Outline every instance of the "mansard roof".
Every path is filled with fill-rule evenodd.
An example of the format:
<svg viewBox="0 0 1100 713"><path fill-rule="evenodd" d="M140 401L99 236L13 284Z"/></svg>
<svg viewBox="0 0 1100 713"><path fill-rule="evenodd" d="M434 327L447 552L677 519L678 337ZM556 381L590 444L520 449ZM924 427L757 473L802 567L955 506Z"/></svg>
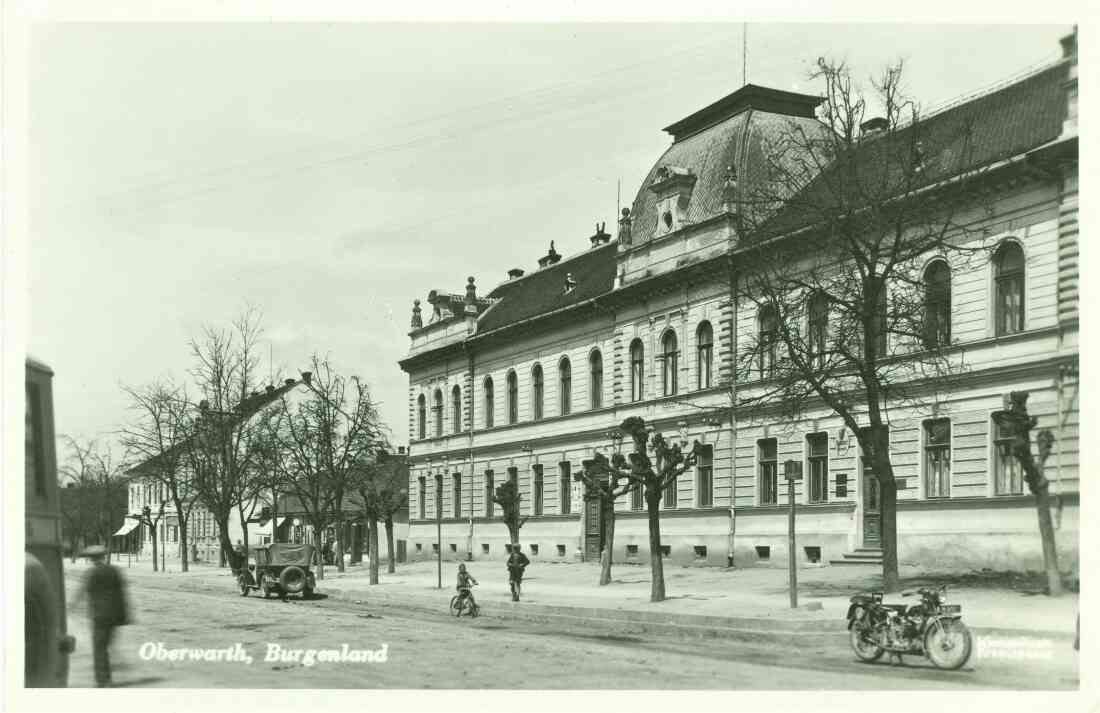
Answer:
<svg viewBox="0 0 1100 713"><path fill-rule="evenodd" d="M585 302L608 292L613 288L616 262L616 242L610 242L543 268L522 277L503 283L495 288L487 297L497 301L479 318L477 333L481 334ZM571 276L575 286L567 290L567 276Z"/></svg>
<svg viewBox="0 0 1100 713"><path fill-rule="evenodd" d="M1060 62L1002 88L979 96L924 118L916 124L879 137L868 139L857 147L848 160L859 164L857 169L840 176L840 164L835 164L814 178L777 214L759 228L758 237L774 236L808 226L831 217L823 212L843 204L858 207L859 195L882 195L883 190L903 182L905 156L918 141L922 167L919 186L932 184L1003 161L1055 140L1060 134L1066 111L1065 83L1068 63ZM858 179L858 187L851 184L853 177Z"/></svg>

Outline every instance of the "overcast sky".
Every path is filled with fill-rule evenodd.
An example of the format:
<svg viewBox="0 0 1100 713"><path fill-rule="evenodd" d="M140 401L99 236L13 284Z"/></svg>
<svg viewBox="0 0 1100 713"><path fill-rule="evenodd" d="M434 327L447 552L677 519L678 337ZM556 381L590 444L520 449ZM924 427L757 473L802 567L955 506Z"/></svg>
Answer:
<svg viewBox="0 0 1100 713"><path fill-rule="evenodd" d="M30 296L29 351L54 366L57 431L83 438L106 436L129 417L119 384L138 385L167 375L183 380L190 362L187 341L207 323L226 327L247 303L261 308L277 373L296 375L313 352L328 354L340 369L368 380L398 444L406 442L406 377L395 363L406 353L411 303L433 288L460 292L470 274L484 295L516 266L532 270L552 239L565 255L584 250L598 220L614 225L617 181L622 180L622 203L629 206L644 175L671 141L661 128L740 87L742 78L742 24L429 25L428 24L40 24L32 33L30 92ZM980 89L1059 54L1058 40L1070 26L748 25L748 78L751 83L809 93L819 90L805 78L818 55L846 59L864 77L903 57L910 93L927 108Z"/></svg>

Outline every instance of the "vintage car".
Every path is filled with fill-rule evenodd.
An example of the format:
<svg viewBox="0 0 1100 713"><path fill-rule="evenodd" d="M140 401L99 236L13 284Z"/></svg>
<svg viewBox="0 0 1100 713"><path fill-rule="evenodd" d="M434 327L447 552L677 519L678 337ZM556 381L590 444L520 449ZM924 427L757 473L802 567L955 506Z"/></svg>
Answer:
<svg viewBox="0 0 1100 713"><path fill-rule="evenodd" d="M313 596L316 587L314 575L310 568L316 557L316 548L308 544L275 543L252 550L256 562L247 565L238 576L238 584L241 596L248 596L250 590L260 590L266 598L276 594L284 599L291 594L300 594L304 600Z"/></svg>

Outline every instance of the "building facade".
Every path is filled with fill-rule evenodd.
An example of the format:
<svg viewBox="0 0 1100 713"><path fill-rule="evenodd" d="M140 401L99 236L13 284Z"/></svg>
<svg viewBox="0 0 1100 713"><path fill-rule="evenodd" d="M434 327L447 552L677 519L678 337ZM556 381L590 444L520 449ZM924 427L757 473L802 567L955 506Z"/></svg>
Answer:
<svg viewBox="0 0 1100 713"><path fill-rule="evenodd" d="M748 85L665 129L674 140L644 179L631 208L623 210L615 240L600 228L584 250L565 258L552 246L529 275L517 268L482 298L471 276L463 292L431 291L425 308L414 302L410 352L400 365L409 374L410 557L504 558L509 537L490 495L506 479L516 480L523 498L522 546L533 560L597 559L601 541L599 515L572 477L595 452L615 452L618 423L638 415L667 436L703 445L698 463L666 491L661 504L664 555L679 563L762 565L787 562L787 509L780 464L791 459L802 462L805 478L797 485L799 558L806 564L871 560L880 540L877 489L854 436L833 412L809 405L794 423L761 405L741 405L769 385L766 370L739 370L738 359L768 323L753 300L738 298L734 285L746 236L739 232L751 183L764 174L764 145L793 126L810 134L824 130L814 115L821 98ZM971 119L996 195L966 217L988 258L963 265L925 255L925 280L941 287L944 330L967 359L967 378L917 407L898 407L890 417L891 458L898 481L898 561L949 567L1038 568L1042 559L1033 503L993 421L1008 391L1030 391L1029 409L1057 439L1047 466L1063 563L1076 559L1078 498L1078 401L1076 44L1070 37L1062 61L921 120L931 124ZM614 560L644 562L649 555L645 507L639 492L617 502Z"/></svg>

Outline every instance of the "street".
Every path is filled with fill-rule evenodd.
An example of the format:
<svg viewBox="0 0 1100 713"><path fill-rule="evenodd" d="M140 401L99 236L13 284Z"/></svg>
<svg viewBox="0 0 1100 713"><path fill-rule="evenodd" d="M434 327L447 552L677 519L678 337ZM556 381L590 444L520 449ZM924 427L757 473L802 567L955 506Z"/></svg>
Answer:
<svg viewBox="0 0 1100 713"><path fill-rule="evenodd" d="M112 651L116 687L283 688L776 689L1072 689L1078 685L1075 653L1070 649L1044 661L972 657L965 670L940 672L918 657L905 657L905 666L857 663L849 649L802 651L720 639L602 633L586 629L503 619L484 607L481 618L457 620L448 614L449 589L440 593L438 611L395 605L387 606L329 598L306 601L239 597L228 574L223 583L203 591L181 591L177 576L162 581L131 580L130 593L134 624L119 630ZM83 611L70 611L70 630L78 641L71 663L70 687L90 687L93 683L88 621ZM299 660L265 660L272 645L288 650L334 650L346 660L304 662L310 654L298 654ZM218 656L211 649L245 651L252 661L156 660L158 647L165 658L172 649L188 649L184 656ZM349 651L385 651L384 660L347 660L383 657L343 652L344 643Z"/></svg>

